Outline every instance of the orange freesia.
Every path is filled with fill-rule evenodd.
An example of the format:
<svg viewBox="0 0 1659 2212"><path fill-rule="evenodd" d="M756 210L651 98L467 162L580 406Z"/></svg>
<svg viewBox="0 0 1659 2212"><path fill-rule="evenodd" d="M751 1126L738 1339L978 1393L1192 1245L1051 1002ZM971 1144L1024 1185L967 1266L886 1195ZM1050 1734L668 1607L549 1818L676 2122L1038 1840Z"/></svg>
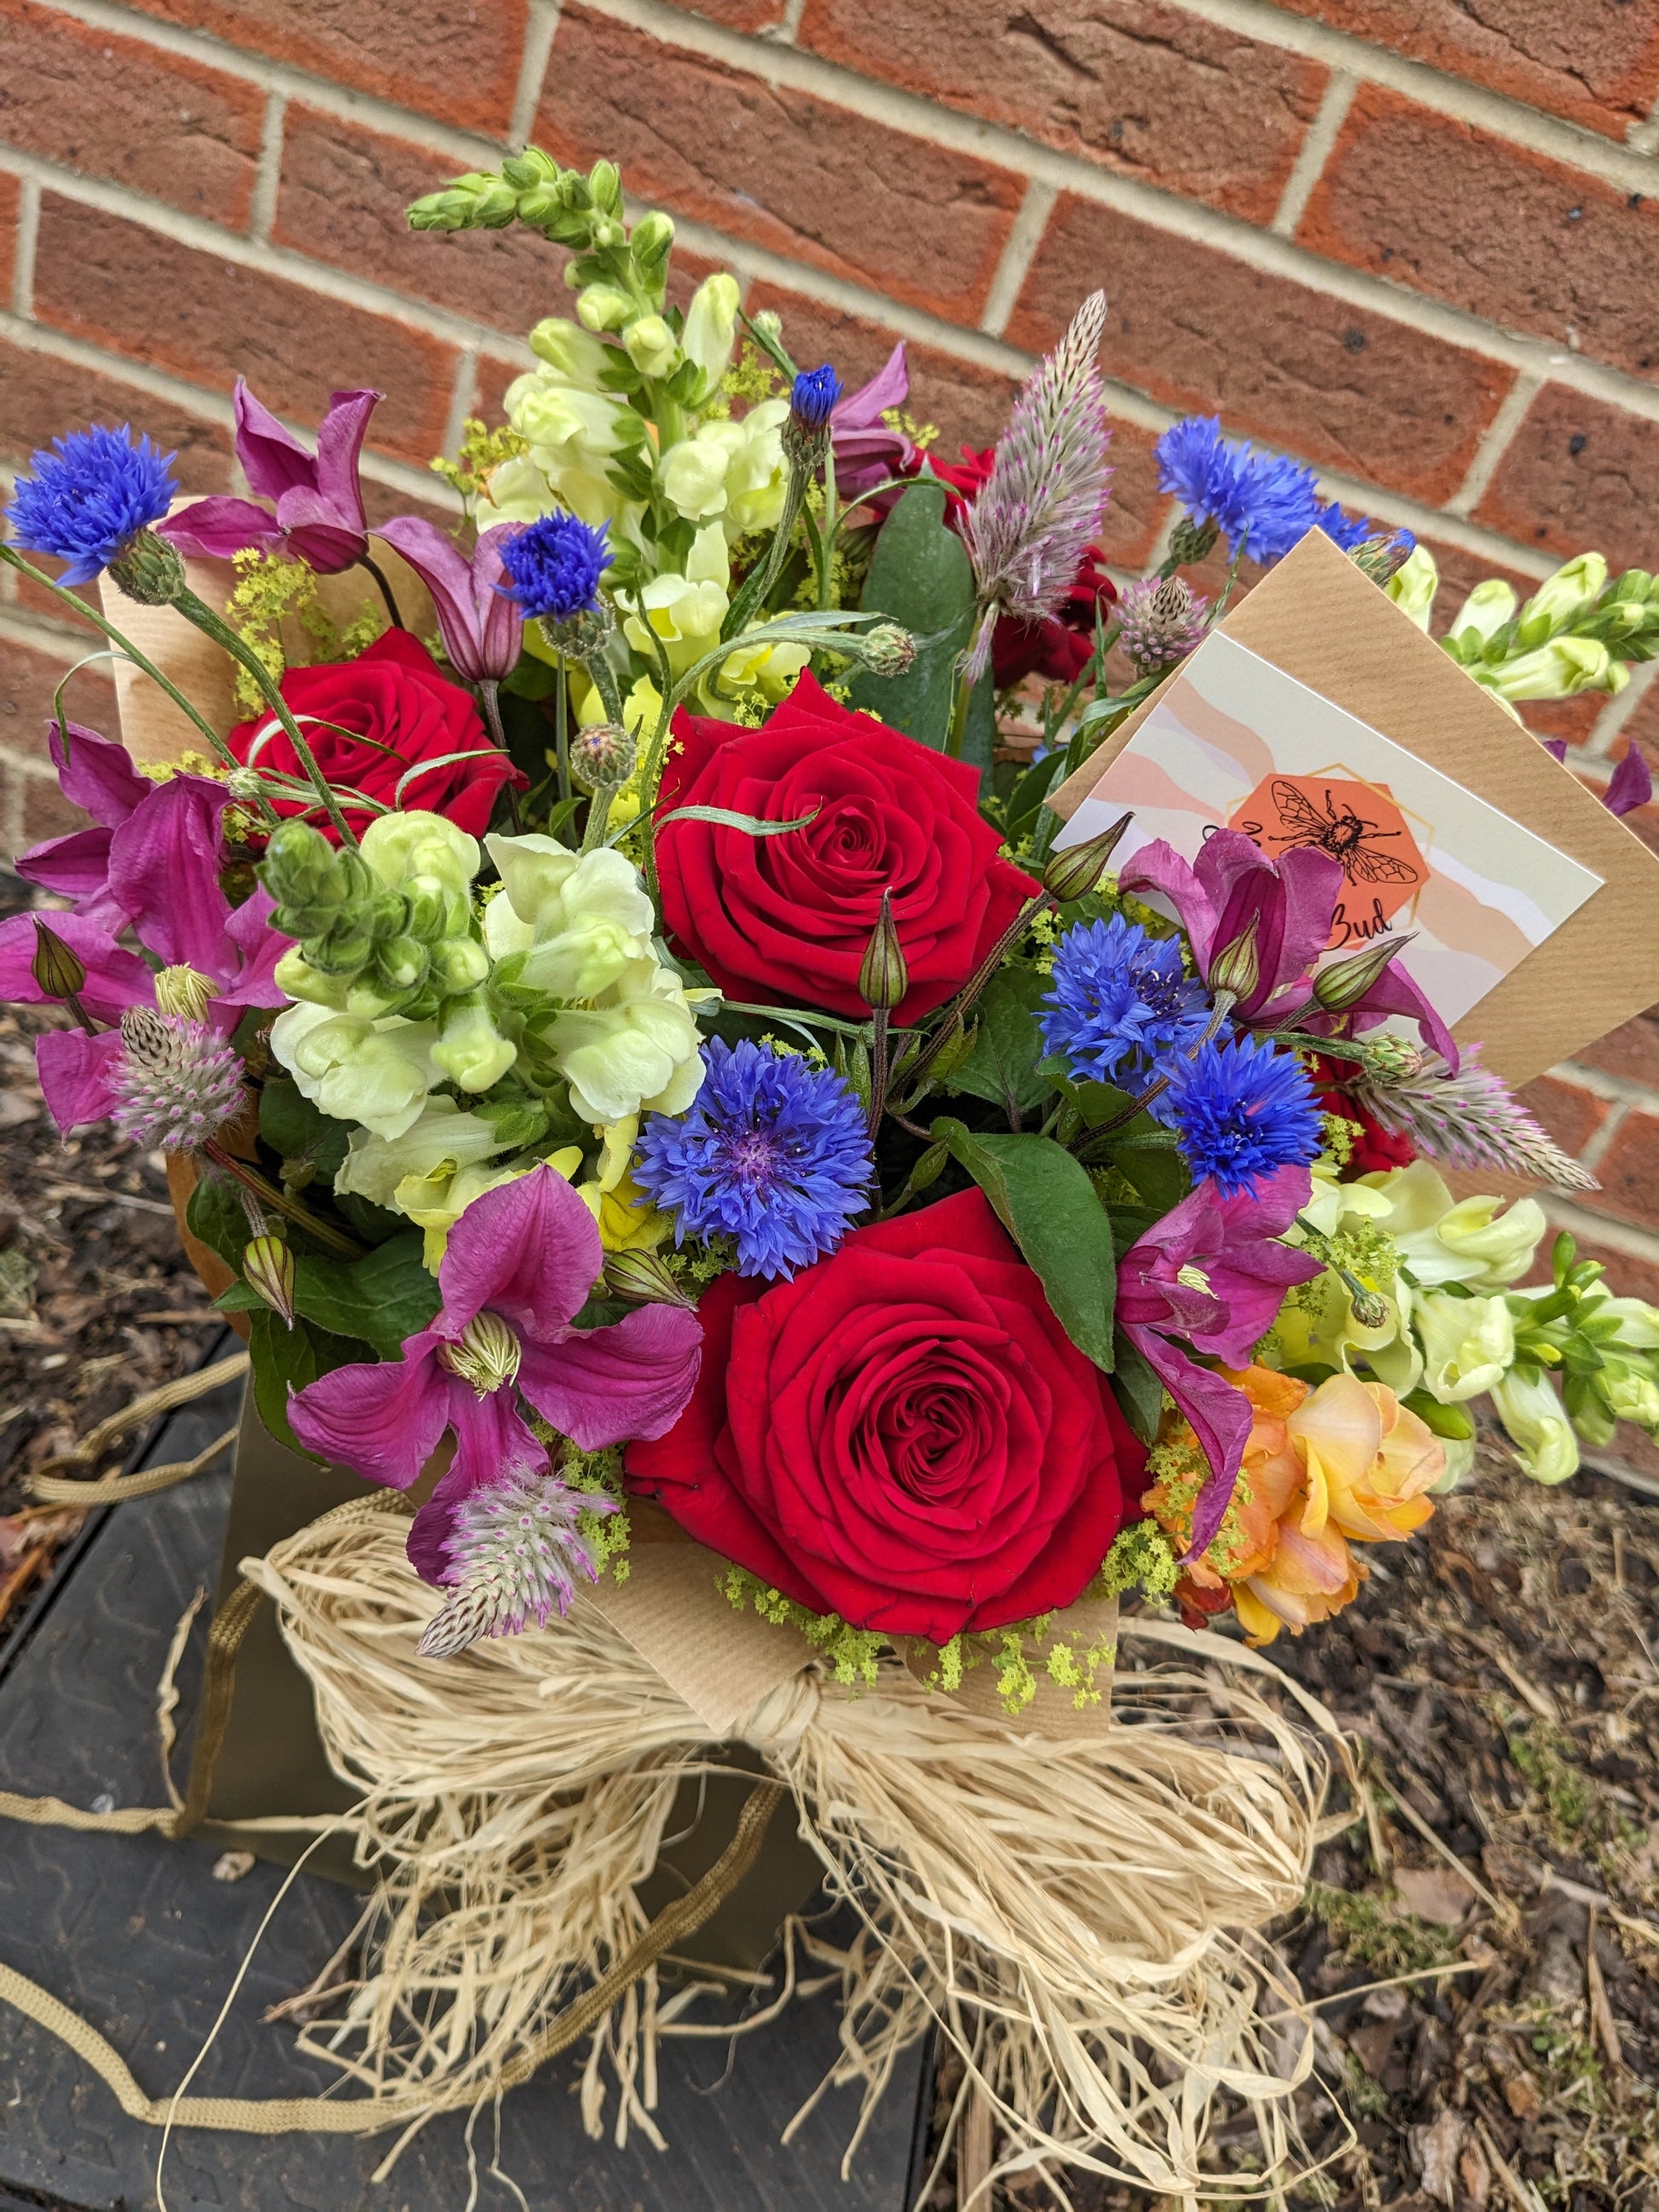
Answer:
<svg viewBox="0 0 1659 2212"><path fill-rule="evenodd" d="M1249 1399L1255 1416L1229 1528L1230 1547L1188 1566L1179 1595L1190 1614L1212 1613L1228 1592L1252 1644L1270 1643L1285 1626L1296 1633L1336 1613L1352 1600L1365 1571L1349 1543L1403 1538L1431 1516L1433 1504L1425 1493L1444 1470L1443 1448L1419 1418L1402 1407L1387 1387L1344 1373L1329 1377L1315 1389L1294 1378L1255 1365L1227 1377ZM1174 1534L1190 1528L1190 1498L1163 1480L1142 1501Z"/></svg>

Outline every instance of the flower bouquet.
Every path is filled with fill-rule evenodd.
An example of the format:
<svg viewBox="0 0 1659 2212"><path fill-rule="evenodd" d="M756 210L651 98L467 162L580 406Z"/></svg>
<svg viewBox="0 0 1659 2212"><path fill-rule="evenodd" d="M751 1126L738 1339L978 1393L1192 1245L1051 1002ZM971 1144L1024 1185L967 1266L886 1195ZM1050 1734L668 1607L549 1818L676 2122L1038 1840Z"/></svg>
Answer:
<svg viewBox="0 0 1659 2212"><path fill-rule="evenodd" d="M1110 480L1097 295L1026 386L994 450L945 464L907 415L902 349L861 392L797 363L725 275L667 306L668 218L626 222L615 168L576 176L532 152L416 204L417 228L528 223L568 250L576 313L531 333L537 362L442 471L463 520L366 522L356 465L377 393L337 392L312 450L238 386L238 453L253 497L177 501L165 458L124 429L67 436L19 483L3 557L70 599L189 725L191 749L157 763L58 714L51 738L64 792L93 821L17 862L58 904L0 925L0 993L64 1011L38 1046L42 1091L64 1130L103 1118L179 1164L189 1224L250 1337L258 1413L273 1437L362 1479L358 1498L246 1566L310 1680L331 1763L363 1794L342 1826L376 1879L380 1941L336 2021L305 2031L367 2090L304 2124L379 2128L491 2095L586 2035L585 2118L599 2128L608 2057L627 2121L653 2130L644 2051L672 2021L657 1975L753 1858L779 1796L865 1931L848 1954L844 2075L878 2094L897 2051L936 2021L995 2112L1002 2160L1192 2192L1218 2100L1257 2108L1264 2188L1289 2155L1285 2096L1313 2064L1310 2023L1263 1929L1300 1899L1335 1745L1327 1715L1252 1651L1347 1604L1375 1545L1407 1540L1470 1466L1485 1403L1534 1478L1559 1481L1623 1419L1659 1431L1659 1312L1609 1292L1564 1235L1533 1283L1547 1219L1535 1197L1471 1194L1468 1170L1571 1188L1585 1181L1413 981L1404 932L1332 951L1351 854L1220 828L1192 860L1155 841L1115 861L1128 819L1069 842L1049 799L1208 635L1245 560L1269 566L1313 530L1357 563L1385 623L1428 621L1428 555L1321 500L1309 473L1186 421L1159 442L1182 517L1163 568L1118 592L1097 545ZM1583 556L1519 607L1501 583L1474 592L1447 649L1499 702L1618 684L1659 639L1653 580ZM760 1777L720 1865L654 1922L639 1904L678 1789L738 1744ZM187 698L168 671L204 638L223 659L217 698ZM1216 607L1178 573L1221 542L1231 565ZM132 606L127 628L73 594L100 573ZM1127 1638L1176 1654L1164 1668L1112 1671ZM1645 796L1627 763L1608 802Z"/></svg>

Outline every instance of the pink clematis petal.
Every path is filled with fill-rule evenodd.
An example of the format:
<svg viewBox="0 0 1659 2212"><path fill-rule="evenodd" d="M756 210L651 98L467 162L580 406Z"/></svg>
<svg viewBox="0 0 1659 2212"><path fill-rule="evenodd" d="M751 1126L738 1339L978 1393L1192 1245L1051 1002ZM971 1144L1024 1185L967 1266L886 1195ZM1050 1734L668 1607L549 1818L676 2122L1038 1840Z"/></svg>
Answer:
<svg viewBox="0 0 1659 2212"><path fill-rule="evenodd" d="M36 1042L36 1071L45 1101L62 1132L106 1119L117 1098L110 1079L123 1051L119 1032L112 1029L93 1037L78 1029L42 1034Z"/></svg>
<svg viewBox="0 0 1659 2212"><path fill-rule="evenodd" d="M238 378L234 393L236 456L250 486L258 496L277 501L290 489L317 484L317 465L314 457L252 392L245 380Z"/></svg>
<svg viewBox="0 0 1659 2212"><path fill-rule="evenodd" d="M447 534L423 518L401 517L388 521L377 531L422 579L433 598L447 657L458 673L471 682L501 681L515 668L521 647L523 616L518 603L498 588L507 574L501 554L502 543L517 534L519 525L494 525L481 534L470 562Z"/></svg>
<svg viewBox="0 0 1659 2212"><path fill-rule="evenodd" d="M628 1439L647 1439L665 1434L684 1411L696 1382L701 1360L702 1329L695 1316L680 1309L653 1304L638 1309L617 1323L591 1330L568 1331L557 1344L524 1344L518 1380L520 1392L547 1420L586 1450Z"/></svg>
<svg viewBox="0 0 1659 2212"><path fill-rule="evenodd" d="M1620 817L1650 803L1653 795L1652 775L1644 754L1638 746L1632 743L1615 769L1603 794L1604 805L1612 812Z"/></svg>
<svg viewBox="0 0 1659 2212"><path fill-rule="evenodd" d="M268 552L281 550L284 535L274 515L252 501L227 495L210 495L155 525L156 530L186 556L228 560L239 551L250 549Z"/></svg>
<svg viewBox="0 0 1659 2212"><path fill-rule="evenodd" d="M269 917L275 909L275 902L261 885L241 905L232 910L225 925L225 937L237 964L225 964L226 985L216 1002L228 1007L279 1006L287 1003L287 995L273 981L275 964L291 946L294 940L270 927Z"/></svg>
<svg viewBox="0 0 1659 2212"><path fill-rule="evenodd" d="M1218 1529L1232 1496L1253 1424L1253 1413L1248 1399L1221 1376L1200 1365L1154 1331L1126 1325L1126 1333L1151 1365L1191 1426L1211 1470L1195 1503L1188 1561L1200 1556Z"/></svg>
<svg viewBox="0 0 1659 2212"><path fill-rule="evenodd" d="M329 408L319 429L317 457L313 481L318 495L337 526L366 533L367 526L359 478L361 453L372 413L383 394L371 388L358 388L331 392Z"/></svg>
<svg viewBox="0 0 1659 2212"><path fill-rule="evenodd" d="M125 747L72 721L61 729L55 719L48 719L49 747L64 797L91 815L93 821L106 829L116 828L156 789L153 782L137 770Z"/></svg>
<svg viewBox="0 0 1659 2212"><path fill-rule="evenodd" d="M546 1164L473 1200L451 1230L438 1277L444 1306L434 1328L449 1340L459 1340L468 1322L486 1307L505 1319L523 1339L556 1342L589 1296L603 1267L603 1252L593 1216L569 1184Z"/></svg>
<svg viewBox="0 0 1659 2212"><path fill-rule="evenodd" d="M110 860L109 892L134 921L142 941L167 964L187 963L220 981L226 976L225 929L230 909L219 880L222 864L222 818L230 794L225 785L206 778L180 774L157 787L112 836Z"/></svg>
<svg viewBox="0 0 1659 2212"><path fill-rule="evenodd" d="M1214 901L1189 864L1164 840L1155 840L1139 849L1124 866L1120 876L1120 888L1140 896L1149 891L1164 896L1174 908L1191 942L1201 968L1206 965L1218 919Z"/></svg>
<svg viewBox="0 0 1659 2212"><path fill-rule="evenodd" d="M108 887L109 857L112 832L106 827L96 826L40 843L18 857L14 865L18 875L47 890L75 901L77 909L109 927L118 928L126 917Z"/></svg>
<svg viewBox="0 0 1659 2212"><path fill-rule="evenodd" d="M290 1425L304 1448L387 1487L406 1490L418 1476L453 1419L452 1407L472 1392L438 1364L436 1333L428 1330L405 1341L403 1358L397 1361L352 1364L335 1370L290 1395L287 1409Z"/></svg>

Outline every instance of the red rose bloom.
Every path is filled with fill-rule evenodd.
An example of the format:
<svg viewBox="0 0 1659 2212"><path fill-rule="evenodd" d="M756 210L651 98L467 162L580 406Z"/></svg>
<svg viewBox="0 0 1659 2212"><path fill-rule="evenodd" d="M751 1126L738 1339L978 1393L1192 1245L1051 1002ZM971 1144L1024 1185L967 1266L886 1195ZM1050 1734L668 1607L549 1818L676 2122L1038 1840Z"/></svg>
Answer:
<svg viewBox="0 0 1659 2212"><path fill-rule="evenodd" d="M833 701L807 672L760 730L677 712L672 730L678 743L662 778L661 813L684 805L717 806L763 818L793 820L817 811L808 828L766 839L702 823L676 823L659 830L658 860L663 913L672 937L731 1000L805 1004L858 1018L867 1012L856 983L885 889L910 978L900 1018L911 1022L940 1005L963 984L1038 884L999 857L999 836L978 812L978 772Z"/></svg>
<svg viewBox="0 0 1659 2212"><path fill-rule="evenodd" d="M1345 1079L1351 1073L1353 1063L1316 1054L1314 1068L1315 1094L1323 1112L1343 1117L1358 1127L1352 1153L1341 1173L1341 1180L1354 1181L1366 1174L1408 1166L1419 1157L1417 1149L1407 1136L1384 1128L1370 1111L1345 1088Z"/></svg>
<svg viewBox="0 0 1659 2212"><path fill-rule="evenodd" d="M352 787L388 807L401 806L441 814L476 837L487 830L499 791L506 784L526 789L529 779L492 743L470 693L442 677L429 651L407 631L391 629L353 662L291 668L281 678L281 691L331 786ZM240 762L257 757L257 765L304 779L291 744L268 712L231 730L227 743ZM374 817L366 809L342 804L346 820L359 836ZM307 813L306 801L278 799L272 802L278 815ZM410 780L398 797L398 785L421 762L447 762ZM338 842L327 820L312 817L331 842ZM345 737L328 723L359 735Z"/></svg>
<svg viewBox="0 0 1659 2212"><path fill-rule="evenodd" d="M699 1381L685 1414L664 1437L626 1448L629 1487L656 1498L689 1534L815 1612L835 1611L853 1626L945 1642L958 1632L1004 1626L1077 1599L1107 1554L1146 1462L1102 1373L1066 1338L1031 1271L976 1188L851 1234L834 1256L773 1287L730 1273L717 1279L701 1301L704 1339Z"/></svg>

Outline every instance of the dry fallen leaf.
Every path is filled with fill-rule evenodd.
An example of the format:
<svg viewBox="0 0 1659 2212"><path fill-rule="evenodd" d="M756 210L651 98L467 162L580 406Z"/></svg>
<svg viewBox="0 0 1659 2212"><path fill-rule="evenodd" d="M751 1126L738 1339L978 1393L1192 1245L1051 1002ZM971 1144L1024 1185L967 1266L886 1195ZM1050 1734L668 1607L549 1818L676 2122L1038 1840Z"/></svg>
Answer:
<svg viewBox="0 0 1659 2212"><path fill-rule="evenodd" d="M1470 1886L1447 1866L1425 1869L1398 1868L1395 1875L1395 1886L1406 1909L1419 1919L1453 1928L1462 1923L1475 1897Z"/></svg>

